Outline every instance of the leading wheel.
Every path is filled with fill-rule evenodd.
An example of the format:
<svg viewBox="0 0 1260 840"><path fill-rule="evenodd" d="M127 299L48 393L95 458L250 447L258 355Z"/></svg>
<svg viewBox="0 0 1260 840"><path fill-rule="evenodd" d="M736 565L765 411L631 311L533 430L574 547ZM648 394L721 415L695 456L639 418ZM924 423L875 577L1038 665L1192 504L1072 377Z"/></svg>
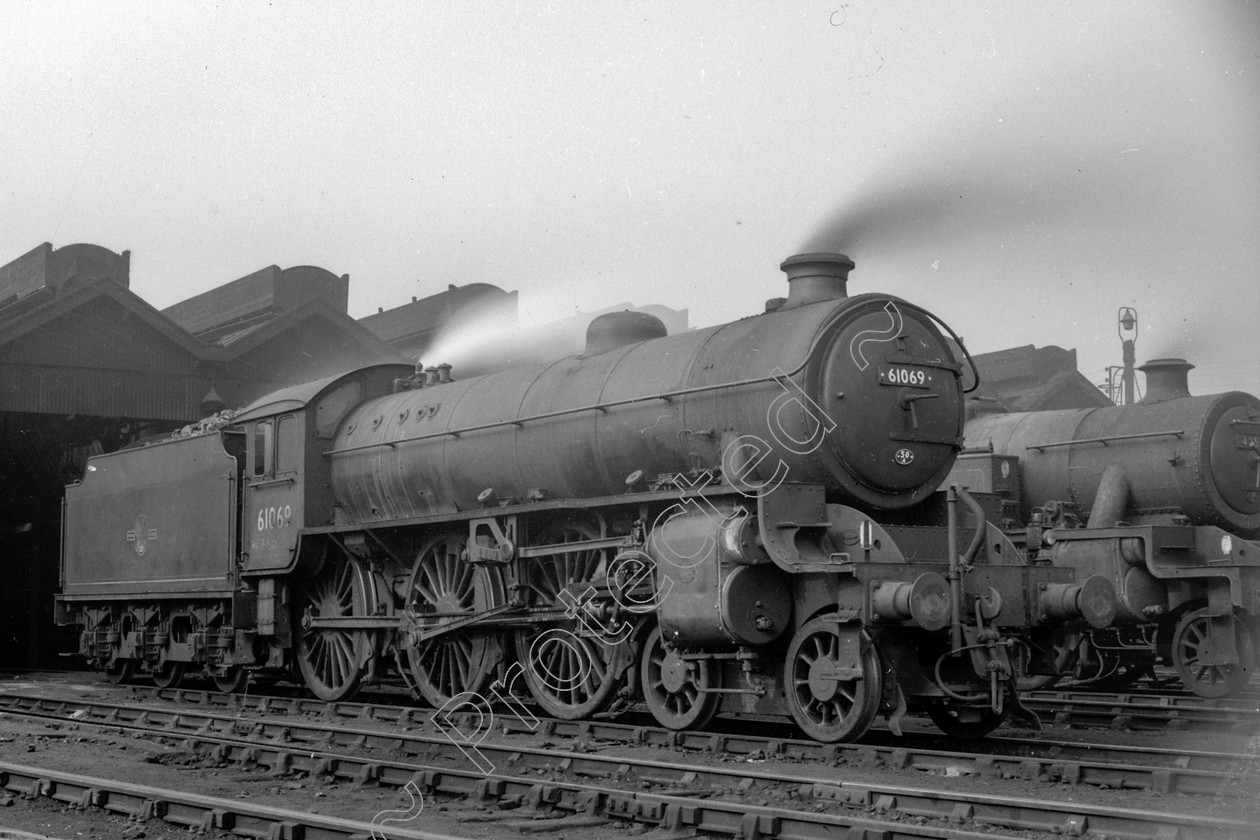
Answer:
<svg viewBox="0 0 1260 840"><path fill-rule="evenodd" d="M501 578L498 570L469 564L463 555L466 541L460 534L438 538L421 550L414 564L408 586L407 615L413 621L441 623L480 613L503 603ZM453 697L465 692L482 693L502 655L502 644L497 635L480 628L471 627L446 633L422 643L405 645L406 666L421 696L436 707L441 707Z"/></svg>
<svg viewBox="0 0 1260 840"><path fill-rule="evenodd" d="M376 614L376 594L368 573L356 564L343 559L329 559L317 577L307 583L298 595L297 610L301 629L297 637L296 656L300 671L307 686L319 699L330 702L346 700L358 691L367 665L373 653L375 638L370 630L312 626L312 619L367 618Z"/></svg>
<svg viewBox="0 0 1260 840"><path fill-rule="evenodd" d="M679 652L663 645L660 628L655 628L648 637L640 664L640 678L643 697L653 717L665 727L676 730L702 729L712 720L720 704L721 695L717 693L706 693L706 689L720 688L720 669L718 663L704 659L683 659Z"/></svg>
<svg viewBox="0 0 1260 840"><path fill-rule="evenodd" d="M961 740L971 740L983 737L999 727L1008 718L1009 710L1004 708L1002 712L995 712L989 707L962 707L951 705L935 705L928 708L929 717L940 730L951 737Z"/></svg>
<svg viewBox="0 0 1260 840"><path fill-rule="evenodd" d="M1180 622L1174 634L1172 648L1174 667L1187 688L1196 695L1207 698L1222 698L1237 692L1248 682L1255 662L1254 647L1250 632L1239 616L1231 615L1226 618L1233 630L1237 659L1231 663L1222 663L1213 650L1213 616L1207 607L1187 614ZM1218 625L1216 632L1222 632Z"/></svg>
<svg viewBox="0 0 1260 840"><path fill-rule="evenodd" d="M785 660L784 690L789 710L796 723L810 737L823 742L853 741L861 737L873 722L878 711L882 690L882 672L878 654L871 640L863 633L855 629L841 626L834 617L822 616L807 621L794 635ZM851 671L855 653L860 674Z"/></svg>
<svg viewBox="0 0 1260 840"><path fill-rule="evenodd" d="M588 627L579 627L576 619L567 617L543 627L523 629L515 633L515 649L531 696L550 716L570 720L583 718L604 710L610 705L629 659L622 656L625 645L607 640ZM528 607L573 615L575 602L583 596L591 582L607 576L603 550L580 548L525 561L521 578ZM575 521L550 529L539 538L537 545L565 544L598 537L598 532L587 524Z"/></svg>

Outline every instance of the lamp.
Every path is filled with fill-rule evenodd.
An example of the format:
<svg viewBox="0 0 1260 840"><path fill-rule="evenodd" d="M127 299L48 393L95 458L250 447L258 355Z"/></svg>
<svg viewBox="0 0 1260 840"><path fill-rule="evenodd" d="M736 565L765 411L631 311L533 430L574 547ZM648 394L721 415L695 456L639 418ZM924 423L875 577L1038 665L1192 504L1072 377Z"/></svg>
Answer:
<svg viewBox="0 0 1260 840"><path fill-rule="evenodd" d="M216 390L213 378L212 383L209 389L200 402L199 406L203 417L210 416L217 413L227 406L220 395Z"/></svg>

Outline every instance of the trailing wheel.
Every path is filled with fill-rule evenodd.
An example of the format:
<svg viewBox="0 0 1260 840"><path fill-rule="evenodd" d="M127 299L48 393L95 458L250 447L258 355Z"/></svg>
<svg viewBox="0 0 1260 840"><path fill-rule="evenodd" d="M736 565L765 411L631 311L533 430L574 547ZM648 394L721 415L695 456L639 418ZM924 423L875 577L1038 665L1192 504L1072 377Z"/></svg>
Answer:
<svg viewBox="0 0 1260 840"><path fill-rule="evenodd" d="M788 707L796 723L810 737L823 742L853 741L861 737L873 722L878 711L882 690L882 672L878 654L872 641L863 632L840 625L834 616L820 616L806 622L793 636L785 662L784 689ZM852 664L857 659L856 672Z"/></svg>
<svg viewBox="0 0 1260 840"><path fill-rule="evenodd" d="M313 620L369 617L375 614L377 597L368 573L356 564L343 559L329 558L320 573L298 592L296 608L300 628L296 642L296 659L305 684L318 698L330 702L346 700L357 692L370 659L374 652L375 636L370 630L313 626Z"/></svg>
<svg viewBox="0 0 1260 840"><path fill-rule="evenodd" d="M503 587L500 571L468 563L463 556L467 540L461 535L448 535L436 539L421 550L413 566L407 590L406 614L410 623L439 624L481 613L503 603ZM428 702L439 707L453 697L465 692L482 693L502 655L502 643L499 635L481 628L471 628L451 631L423 642L405 644L400 651L400 660L405 655L405 665L417 689Z"/></svg>
<svg viewBox="0 0 1260 840"><path fill-rule="evenodd" d="M711 660L686 660L676 650L663 646L660 628L654 628L648 637L640 663L640 680L643 697L653 717L665 727L676 730L702 729L710 722L719 708L721 695L717 693L707 693L703 690L720 688L720 667Z"/></svg>
<svg viewBox="0 0 1260 840"><path fill-rule="evenodd" d="M1246 625L1237 614L1215 619L1207 607L1186 614L1179 623L1173 637L1172 650L1174 667L1187 688L1196 695L1207 698L1220 698L1228 696L1243 688L1250 678L1255 662L1254 643ZM1231 663L1222 663L1214 648L1219 644L1216 637L1222 632L1221 624L1226 622L1233 631L1237 660Z"/></svg>
<svg viewBox="0 0 1260 840"><path fill-rule="evenodd" d="M563 719L580 719L604 710L612 703L623 672L631 660L626 655L627 644L598 635L598 626L592 631L589 620L581 627L578 620L565 616L552 619L540 627L521 629L514 634L515 651L531 696L549 715ZM523 594L528 607L563 615L586 591L591 582L607 576L604 551L579 548L525 561L522 571ZM544 532L536 545L558 545L596 538L599 532L585 523L574 521Z"/></svg>

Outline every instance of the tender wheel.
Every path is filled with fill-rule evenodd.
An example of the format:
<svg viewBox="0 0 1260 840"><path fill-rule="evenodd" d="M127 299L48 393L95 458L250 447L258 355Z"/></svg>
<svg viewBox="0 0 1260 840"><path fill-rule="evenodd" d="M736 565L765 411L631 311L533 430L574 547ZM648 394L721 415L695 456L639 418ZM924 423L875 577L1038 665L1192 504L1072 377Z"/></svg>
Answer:
<svg viewBox="0 0 1260 840"><path fill-rule="evenodd" d="M612 701L622 673L619 649L624 647L579 629L576 620L566 619L540 627L516 631L514 642L517 657L523 668L525 681L531 695L547 714L562 719L580 719L604 710ZM527 561L523 574L524 594L529 607L563 611L567 606L560 596L566 589L573 598L580 598L589 583L606 575L604 552L599 550L576 550ZM536 544L551 545L595 538L598 532L583 523L572 523L543 534Z"/></svg>
<svg viewBox="0 0 1260 840"><path fill-rule="evenodd" d="M1254 644L1248 629L1238 615L1231 615L1229 619L1234 631L1238 661L1230 664L1213 663L1212 636L1212 617L1206 607L1187 614L1178 625L1173 638L1172 650L1174 667L1187 688L1196 695L1207 698L1220 698L1228 696L1243 688L1250 678L1255 662Z"/></svg>
<svg viewBox="0 0 1260 840"><path fill-rule="evenodd" d="M105 669L105 674L110 683L117 685L124 685L130 683L136 674L137 664L134 659L114 659Z"/></svg>
<svg viewBox="0 0 1260 840"><path fill-rule="evenodd" d="M654 718L665 727L676 730L702 729L710 722L719 708L721 695L714 693L703 693L701 689L720 688L720 667L710 660L685 660L675 651L662 645L660 628L654 628L648 638L640 664L640 678L643 697Z"/></svg>
<svg viewBox="0 0 1260 840"><path fill-rule="evenodd" d="M186 662L168 662L153 671L152 676L157 688L166 689L176 688L183 679L186 669Z"/></svg>
<svg viewBox="0 0 1260 840"><path fill-rule="evenodd" d="M234 694L245 693L249 680L249 673L243 668L237 666L228 668L224 674L212 676L213 681L216 687L220 692Z"/></svg>
<svg viewBox="0 0 1260 840"><path fill-rule="evenodd" d="M852 741L861 737L875 720L882 692L882 673L878 652L865 634L846 628L843 632L857 636L851 643L860 645L859 660L862 677L839 677L835 670L841 665L842 642L840 625L833 619L823 616L809 620L796 632L788 649L785 665L784 689L788 707L795 721L805 733L816 740L827 742Z"/></svg>
<svg viewBox="0 0 1260 840"><path fill-rule="evenodd" d="M1009 712L1005 707L1001 713L995 712L989 708L960 707L950 706L930 706L928 710L929 717L940 730L951 737L961 740L971 740L983 737L995 730L1007 719Z"/></svg>
<svg viewBox="0 0 1260 840"><path fill-rule="evenodd" d="M422 550L414 563L409 583L406 609L410 619L423 622L447 620L482 612L503 603L502 584L498 571L469 564L462 556L467 542L462 536L451 535L437 539ZM406 666L419 691L427 701L439 707L451 698L464 692L482 693L502 655L502 644L498 636L483 629L471 628L449 632L417 646L405 646Z"/></svg>
<svg viewBox="0 0 1260 840"><path fill-rule="evenodd" d="M307 686L319 699L331 702L346 700L358 691L367 664L372 654L375 639L371 631L333 628L312 628L310 619L365 617L375 615L376 595L367 572L355 564L341 559L329 559L317 577L306 585L299 594L296 607L301 629L297 636L296 656L300 671Z"/></svg>
<svg viewBox="0 0 1260 840"><path fill-rule="evenodd" d="M95 662L102 668L108 681L115 685L125 685L132 681L138 669L138 664L136 660L119 656L122 648L121 641L131 631L133 619L126 610L122 610L116 622L111 610L101 616L95 629L98 633L103 631L117 638L109 646L109 659L102 657Z"/></svg>

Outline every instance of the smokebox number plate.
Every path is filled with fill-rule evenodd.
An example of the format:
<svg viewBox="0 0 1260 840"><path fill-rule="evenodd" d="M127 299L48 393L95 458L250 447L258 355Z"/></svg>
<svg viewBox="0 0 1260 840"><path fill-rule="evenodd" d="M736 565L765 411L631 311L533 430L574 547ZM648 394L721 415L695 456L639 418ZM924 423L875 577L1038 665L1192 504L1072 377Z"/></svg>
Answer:
<svg viewBox="0 0 1260 840"><path fill-rule="evenodd" d="M882 366L879 370L879 384L906 387L930 388L933 381L932 374L924 369L904 366Z"/></svg>

